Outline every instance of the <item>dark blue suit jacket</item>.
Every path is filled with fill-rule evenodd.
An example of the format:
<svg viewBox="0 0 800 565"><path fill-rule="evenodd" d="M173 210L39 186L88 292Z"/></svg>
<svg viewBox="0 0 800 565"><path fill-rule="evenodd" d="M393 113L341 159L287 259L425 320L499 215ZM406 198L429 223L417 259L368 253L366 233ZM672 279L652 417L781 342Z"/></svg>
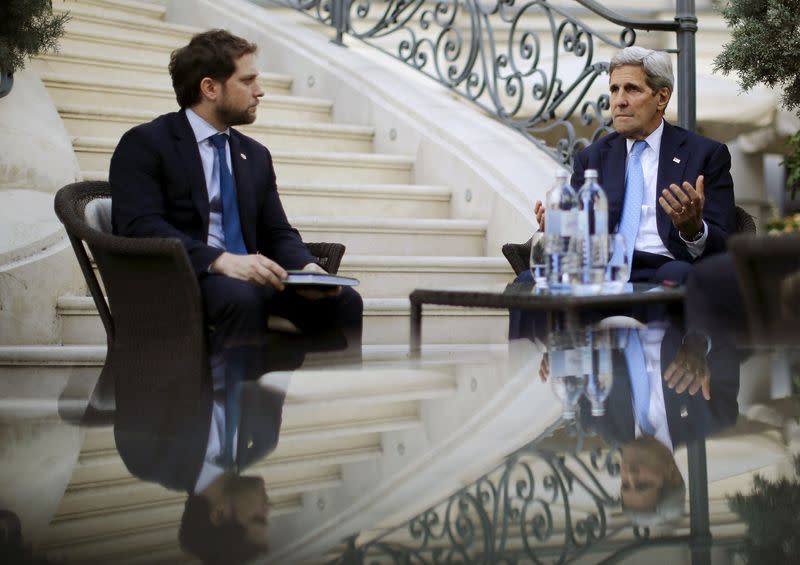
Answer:
<svg viewBox="0 0 800 565"><path fill-rule="evenodd" d="M734 425L739 414L738 397L740 377L739 358L735 349L727 343L715 342L708 357L710 375L710 400L706 401L699 390L694 396L685 391L679 394L662 380L664 402L670 435L675 448L694 439L707 437ZM606 402L606 414L600 417L592 417L585 399L581 397L584 425L595 430L610 443L624 443L635 439L635 421L633 408L631 378L647 378L647 374L630 376L623 352L616 352L613 361L614 378L611 392ZM679 350L683 333L671 327L666 330L661 346L661 371L663 375Z"/></svg>
<svg viewBox="0 0 800 565"><path fill-rule="evenodd" d="M209 201L199 150L195 137L184 111L162 115L151 122L133 128L123 135L112 157L109 176L112 193L112 215L114 232L119 235L137 237L176 237L183 242L197 276L207 272L209 266L223 251L207 245L209 221ZM299 234L288 222L278 195L271 155L265 146L231 128L230 149L243 235L248 252L258 252L274 260L286 269L298 269L315 260L303 243Z"/></svg>
<svg viewBox="0 0 800 565"><path fill-rule="evenodd" d="M694 186L699 175L703 174L705 178L705 204L703 214L709 232L702 258L725 250L727 237L735 230L735 209L732 178L730 172L731 160L729 152L725 145L665 122L660 149L657 185L657 194L673 183L679 185L686 180ZM626 138L613 132L576 154L572 183L577 189L584 183L584 171L589 168L598 170L600 183L607 195L609 206L609 228L615 232L620 220L624 202L626 160L627 156ZM690 262L694 261L667 214L656 201L658 232L666 248L679 260Z"/></svg>

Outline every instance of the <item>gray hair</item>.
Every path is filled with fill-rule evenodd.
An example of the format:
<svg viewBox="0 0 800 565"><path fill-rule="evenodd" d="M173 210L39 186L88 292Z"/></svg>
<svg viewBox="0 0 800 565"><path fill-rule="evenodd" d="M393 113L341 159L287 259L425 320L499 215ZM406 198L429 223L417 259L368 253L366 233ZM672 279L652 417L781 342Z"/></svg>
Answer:
<svg viewBox="0 0 800 565"><path fill-rule="evenodd" d="M633 525L652 529L658 526L674 526L683 518L686 493L686 486L681 476L679 483L671 484L665 484L662 488L654 509L641 511L623 507L624 512Z"/></svg>
<svg viewBox="0 0 800 565"><path fill-rule="evenodd" d="M662 87L667 87L671 93L674 89L674 82L671 58L667 52L657 51L638 46L630 46L619 51L611 60L609 66L609 75L618 67L625 65L632 65L641 66L645 72L647 85L654 91L659 91Z"/></svg>

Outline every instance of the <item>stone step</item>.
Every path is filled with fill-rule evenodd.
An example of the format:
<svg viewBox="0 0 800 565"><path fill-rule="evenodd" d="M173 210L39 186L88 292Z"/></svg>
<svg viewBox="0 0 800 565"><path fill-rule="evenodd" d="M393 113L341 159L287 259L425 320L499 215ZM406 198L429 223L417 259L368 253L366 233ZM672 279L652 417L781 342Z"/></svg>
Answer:
<svg viewBox="0 0 800 565"><path fill-rule="evenodd" d="M407 184L411 182L414 162L412 158L401 156L359 153L303 152L275 151L271 153L279 182L292 184L301 182L315 183L328 182L337 184L348 182L363 184ZM83 180L108 180L107 167L116 144L113 140L103 140L91 139L91 145L81 141L75 149L79 159L89 164L102 165L100 169L82 166Z"/></svg>
<svg viewBox="0 0 800 565"><path fill-rule="evenodd" d="M143 15L122 12L88 4L76 3L68 5L64 2L53 2L53 13L64 13L69 12L69 19L65 26L65 35L87 33L123 36L129 35L143 41L155 40L173 42L176 47L187 43L193 35L202 30L198 28L168 22Z"/></svg>
<svg viewBox="0 0 800 565"><path fill-rule="evenodd" d="M62 0L63 6L67 9L73 9L74 6L88 6L102 8L103 12L110 15L125 16L135 16L163 21L167 11L165 6L149 2L142 2L134 0Z"/></svg>
<svg viewBox="0 0 800 565"><path fill-rule="evenodd" d="M41 74L49 74L95 78L95 80L110 79L117 81L152 84L171 89L171 81L167 67L167 62L156 59L151 62L127 57L109 55L103 52L60 48L57 53L46 53L31 59L31 67ZM287 75L261 72L258 81L267 94L291 95L292 78Z"/></svg>
<svg viewBox="0 0 800 565"><path fill-rule="evenodd" d="M58 107L79 105L109 108L125 108L138 111L149 111L158 114L178 110L174 92L170 86L105 79L58 73L42 73L41 78L54 102ZM259 119L306 122L330 122L332 102L324 99L267 94L260 100Z"/></svg>
<svg viewBox="0 0 800 565"><path fill-rule="evenodd" d="M115 56L124 57L143 62L161 64L165 69L168 64L171 52L186 42L159 38L143 38L133 32L101 33L89 30L82 30L72 29L59 39L59 47L68 50L78 50L82 52L101 52L108 56Z"/></svg>
<svg viewBox="0 0 800 565"><path fill-rule="evenodd" d="M456 343L465 344L500 344L508 341L508 311L495 309L461 308L432 305L425 305L423 309L422 336L423 342L430 344ZM364 342L382 344L409 342L409 303L407 299L378 298L364 300Z"/></svg>
<svg viewBox="0 0 800 565"><path fill-rule="evenodd" d="M346 245L348 253L357 254L367 254L379 252L383 255L394 255L459 256L482 255L485 251L485 239L487 223L482 220L365 218L351 217L301 217L290 217L291 224L296 227L306 241L336 241Z"/></svg>
<svg viewBox="0 0 800 565"><path fill-rule="evenodd" d="M461 308L438 306L425 306L423 310L423 339L425 343L490 344L499 344L507 341L508 315L507 310ZM409 337L409 301L405 298L364 298L364 343L374 345L407 344ZM62 326L62 342L66 345L98 345L105 342L105 334L91 297L63 296L58 300L58 311Z"/></svg>
<svg viewBox="0 0 800 565"><path fill-rule="evenodd" d="M361 281L359 289L363 296L378 298L388 298L400 296L407 296L424 281L425 287L446 288L467 280L471 284L496 284L513 280L513 271L505 259L498 257L391 256L361 255L350 254L348 248L339 270L340 274L357 278Z"/></svg>
<svg viewBox="0 0 800 565"><path fill-rule="evenodd" d="M340 184L324 183L285 183L279 178L279 190L286 213L291 216L303 215L380 217L385 218L448 218L450 214L451 189L442 186L365 184L345 183Z"/></svg>
<svg viewBox="0 0 800 565"><path fill-rule="evenodd" d="M374 130L370 127L324 123L277 121L265 119L255 124L240 128L242 132L272 149L289 150L355 152L371 152ZM116 141L124 133L134 126L147 122L158 116L156 112L131 110L124 108L110 108L103 106L71 105L58 106L59 113L69 133L75 137L102 138ZM265 111L269 114L269 99Z"/></svg>

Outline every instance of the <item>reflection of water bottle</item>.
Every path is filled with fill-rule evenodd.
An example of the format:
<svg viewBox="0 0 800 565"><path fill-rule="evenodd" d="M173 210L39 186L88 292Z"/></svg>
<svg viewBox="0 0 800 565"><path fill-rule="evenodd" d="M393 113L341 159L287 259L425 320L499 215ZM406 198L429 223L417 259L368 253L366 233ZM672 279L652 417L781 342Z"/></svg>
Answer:
<svg viewBox="0 0 800 565"><path fill-rule="evenodd" d="M596 293L601 291L608 259L608 202L604 191L597 181L599 173L594 169L585 169L585 182L578 194L578 198L580 209L578 219L579 244L581 269L581 282L584 291Z"/></svg>
<svg viewBox="0 0 800 565"><path fill-rule="evenodd" d="M584 369L587 373L586 395L591 404L591 411L593 416L602 416L606 413L604 404L610 393L613 384L612 363L612 349L614 345L613 330L603 329L590 330L588 337L591 343L588 363L585 357Z"/></svg>
<svg viewBox="0 0 800 565"><path fill-rule="evenodd" d="M577 232L579 207L577 196L568 181L569 173L563 169L559 169L556 174L556 182L546 196L545 232L544 247L548 287L552 289L568 289L570 285L570 274L576 271L577 261L571 241Z"/></svg>
<svg viewBox="0 0 800 565"><path fill-rule="evenodd" d="M575 418L577 409L577 404L586 384L586 376L581 372L580 351L573 349L550 352L550 377L551 387L562 403L562 419L571 420Z"/></svg>

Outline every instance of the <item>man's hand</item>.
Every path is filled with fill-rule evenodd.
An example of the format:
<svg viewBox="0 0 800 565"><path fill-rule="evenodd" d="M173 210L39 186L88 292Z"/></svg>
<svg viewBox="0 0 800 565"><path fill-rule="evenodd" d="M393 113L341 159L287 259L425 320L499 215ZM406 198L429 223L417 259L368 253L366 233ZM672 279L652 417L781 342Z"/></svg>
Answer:
<svg viewBox="0 0 800 565"><path fill-rule="evenodd" d="M545 208L541 201L537 200L535 204L534 210L535 216L539 226L540 231L544 233L545 227Z"/></svg>
<svg viewBox="0 0 800 565"><path fill-rule="evenodd" d="M341 292L341 286L336 286L334 287L304 288L300 288L296 290L297 294L309 300L318 300L324 298L338 296ZM302 271L313 272L323 274L329 274L321 267L315 263L309 263L303 267Z"/></svg>
<svg viewBox="0 0 800 565"><path fill-rule="evenodd" d="M253 283L262 286L270 286L279 291L284 290L283 280L288 276L286 271L277 263L260 254L240 255L224 252L210 266L211 272L225 275L237 279Z"/></svg>
<svg viewBox="0 0 800 565"><path fill-rule="evenodd" d="M660 205L670 218L673 224L679 231L684 240L693 241L703 230L704 185L704 176L699 175L694 188L689 182L683 182L681 187L672 183L668 188L663 190L658 200Z"/></svg>
<svg viewBox="0 0 800 565"><path fill-rule="evenodd" d="M695 395L701 388L704 399L710 400L710 372L706 356L706 343L703 338L703 343L694 343L692 339L687 339L681 347L663 375L664 380L670 388L680 394L688 389L689 395Z"/></svg>

